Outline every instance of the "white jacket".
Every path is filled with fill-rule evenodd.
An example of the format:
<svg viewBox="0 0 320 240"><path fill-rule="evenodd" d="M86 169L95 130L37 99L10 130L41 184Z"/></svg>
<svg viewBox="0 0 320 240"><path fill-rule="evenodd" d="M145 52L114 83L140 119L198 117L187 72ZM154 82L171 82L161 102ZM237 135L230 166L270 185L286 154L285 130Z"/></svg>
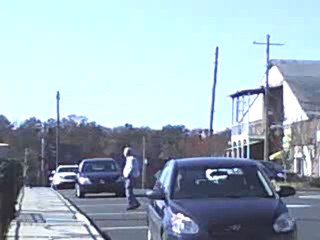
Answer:
<svg viewBox="0 0 320 240"><path fill-rule="evenodd" d="M135 157L131 156L130 156L126 158L126 162L123 171L123 176L126 178L131 177L135 177L135 178L140 176L139 164L137 159Z"/></svg>

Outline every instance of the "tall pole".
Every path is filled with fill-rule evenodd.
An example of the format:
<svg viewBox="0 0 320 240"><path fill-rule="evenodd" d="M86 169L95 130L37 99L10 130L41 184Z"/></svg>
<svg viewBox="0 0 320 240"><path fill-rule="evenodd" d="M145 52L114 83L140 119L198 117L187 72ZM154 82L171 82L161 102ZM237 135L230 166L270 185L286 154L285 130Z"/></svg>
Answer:
<svg viewBox="0 0 320 240"><path fill-rule="evenodd" d="M57 109L57 117L56 134L56 168L58 167L59 161L59 155L60 139L60 130L59 132L60 128L60 93L58 90L56 97L57 107L56 111Z"/></svg>
<svg viewBox="0 0 320 240"><path fill-rule="evenodd" d="M213 83L212 94L211 110L210 117L210 134L212 137L213 133L213 122L214 118L215 104L216 86L217 82L217 78L218 60L219 48L217 45L215 52L215 58L214 75Z"/></svg>
<svg viewBox="0 0 320 240"><path fill-rule="evenodd" d="M145 136L143 136L142 143L142 156L143 160L141 161L143 161L142 168L142 189L145 189L146 181L146 163L147 165L146 158L146 141Z"/></svg>
<svg viewBox="0 0 320 240"><path fill-rule="evenodd" d="M264 135L264 160L269 160L269 78L270 58L270 45L277 46L282 46L285 44L277 43L270 43L270 36L268 33L266 36L266 43L257 42L253 42L253 44L260 45L266 45L266 77L264 93L264 130L265 128Z"/></svg>
<svg viewBox="0 0 320 240"><path fill-rule="evenodd" d="M41 185L44 186L45 184L45 175L46 177L45 172L45 127L46 126L42 125L41 134L41 172L40 177L41 175Z"/></svg>
<svg viewBox="0 0 320 240"><path fill-rule="evenodd" d="M26 180L27 176L28 163L29 149L27 148L25 148L24 156L24 160L23 173L24 185L27 185L28 183L27 178Z"/></svg>

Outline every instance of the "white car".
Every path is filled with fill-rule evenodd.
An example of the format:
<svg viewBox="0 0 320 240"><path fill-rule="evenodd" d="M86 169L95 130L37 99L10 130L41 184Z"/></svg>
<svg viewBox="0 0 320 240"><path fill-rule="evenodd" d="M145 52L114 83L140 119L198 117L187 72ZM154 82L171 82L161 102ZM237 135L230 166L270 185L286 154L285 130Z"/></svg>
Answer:
<svg viewBox="0 0 320 240"><path fill-rule="evenodd" d="M68 187L66 186L74 187L76 175L78 171L78 165L61 165L54 171L52 171L53 176L50 179L51 183L51 187L55 189L58 189L62 187Z"/></svg>

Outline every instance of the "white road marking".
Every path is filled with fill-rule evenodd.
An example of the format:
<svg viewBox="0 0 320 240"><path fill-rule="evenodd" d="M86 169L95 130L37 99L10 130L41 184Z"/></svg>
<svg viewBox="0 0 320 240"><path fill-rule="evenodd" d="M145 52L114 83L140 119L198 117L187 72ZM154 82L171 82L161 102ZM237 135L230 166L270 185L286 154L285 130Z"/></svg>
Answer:
<svg viewBox="0 0 320 240"><path fill-rule="evenodd" d="M148 229L148 226L128 226L124 227L104 227L100 228L101 230L106 231L124 230L132 230L136 229L140 230L144 230Z"/></svg>
<svg viewBox="0 0 320 240"><path fill-rule="evenodd" d="M320 195L304 195L302 196L298 196L299 198L304 199L320 199Z"/></svg>
<svg viewBox="0 0 320 240"><path fill-rule="evenodd" d="M90 213L86 212L87 215L94 216L120 216L125 215L123 216L128 215L144 215L148 213L144 211L137 211L135 212L121 212L109 213L111 212L107 213Z"/></svg>
<svg viewBox="0 0 320 240"><path fill-rule="evenodd" d="M307 208L311 207L311 205L303 204L287 204L286 206L289 208Z"/></svg>

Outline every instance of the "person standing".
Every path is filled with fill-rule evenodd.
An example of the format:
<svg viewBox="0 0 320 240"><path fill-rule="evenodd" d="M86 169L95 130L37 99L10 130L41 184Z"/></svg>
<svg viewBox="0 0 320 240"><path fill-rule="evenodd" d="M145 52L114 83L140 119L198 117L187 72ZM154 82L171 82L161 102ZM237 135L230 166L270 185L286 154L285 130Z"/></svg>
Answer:
<svg viewBox="0 0 320 240"><path fill-rule="evenodd" d="M136 198L133 192L133 188L136 177L137 179L140 175L139 164L137 159L133 154L132 150L130 147L126 147L123 152L123 154L126 159L125 165L123 171L123 175L125 179L125 185L127 202L128 206L127 205L127 210L132 210L137 208L141 206L139 202Z"/></svg>

